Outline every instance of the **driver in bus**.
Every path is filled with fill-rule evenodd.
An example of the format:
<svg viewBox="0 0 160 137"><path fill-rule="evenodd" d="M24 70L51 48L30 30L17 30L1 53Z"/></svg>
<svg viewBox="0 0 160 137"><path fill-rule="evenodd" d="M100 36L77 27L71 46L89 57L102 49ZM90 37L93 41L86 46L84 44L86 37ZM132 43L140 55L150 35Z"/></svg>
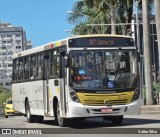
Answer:
<svg viewBox="0 0 160 137"><path fill-rule="evenodd" d="M115 73L119 73L126 72L126 68L125 65L122 69L120 66L120 63L117 63L117 67L116 68Z"/></svg>

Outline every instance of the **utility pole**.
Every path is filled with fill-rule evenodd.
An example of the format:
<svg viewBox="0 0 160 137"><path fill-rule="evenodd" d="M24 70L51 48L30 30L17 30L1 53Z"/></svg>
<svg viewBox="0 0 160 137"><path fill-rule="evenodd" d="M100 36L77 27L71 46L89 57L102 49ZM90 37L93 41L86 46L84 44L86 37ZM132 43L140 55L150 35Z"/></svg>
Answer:
<svg viewBox="0 0 160 137"><path fill-rule="evenodd" d="M151 46L150 42L151 44L150 35L150 22L149 5L149 0L142 0L142 13L143 17L142 15L143 21L143 32L144 40L143 38L144 44L144 58L145 74L145 80L146 96L146 105L152 105L153 103L153 86L152 73L151 56Z"/></svg>
<svg viewBox="0 0 160 137"><path fill-rule="evenodd" d="M140 23L139 22L139 18L138 9L140 0L135 0L136 10L136 26L137 30L136 28L137 35L136 39L137 37L137 43L138 51L140 54L141 56L140 43L140 34L139 27Z"/></svg>

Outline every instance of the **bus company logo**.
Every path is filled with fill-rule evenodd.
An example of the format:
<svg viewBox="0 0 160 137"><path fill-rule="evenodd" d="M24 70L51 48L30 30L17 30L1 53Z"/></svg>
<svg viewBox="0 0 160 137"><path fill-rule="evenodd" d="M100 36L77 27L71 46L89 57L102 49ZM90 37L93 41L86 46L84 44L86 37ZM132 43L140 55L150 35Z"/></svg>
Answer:
<svg viewBox="0 0 160 137"><path fill-rule="evenodd" d="M12 134L11 131L11 129L2 129L2 134Z"/></svg>
<svg viewBox="0 0 160 137"><path fill-rule="evenodd" d="M109 105L110 105L110 102L107 98L105 101L104 99L104 104Z"/></svg>

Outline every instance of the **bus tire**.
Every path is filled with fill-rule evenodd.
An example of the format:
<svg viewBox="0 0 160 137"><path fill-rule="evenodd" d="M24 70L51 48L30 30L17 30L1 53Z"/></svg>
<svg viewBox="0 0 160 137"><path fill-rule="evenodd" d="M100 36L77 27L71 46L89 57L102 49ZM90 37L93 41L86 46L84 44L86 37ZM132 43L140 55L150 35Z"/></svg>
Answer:
<svg viewBox="0 0 160 137"><path fill-rule="evenodd" d="M5 118L8 118L7 114L6 116L5 114Z"/></svg>
<svg viewBox="0 0 160 137"><path fill-rule="evenodd" d="M111 120L112 122L112 124L117 125L118 125L122 124L123 120L123 116L113 116Z"/></svg>
<svg viewBox="0 0 160 137"><path fill-rule="evenodd" d="M70 118L70 121L85 121L87 119L84 117L81 117L77 118Z"/></svg>
<svg viewBox="0 0 160 137"><path fill-rule="evenodd" d="M30 112L30 107L29 102L27 99L26 106L26 114L27 120L30 124L31 123L35 122L35 118L33 114L32 116Z"/></svg>
<svg viewBox="0 0 160 137"><path fill-rule="evenodd" d="M56 103L54 111L55 119L55 124L61 127L67 126L66 125L66 119L61 117L60 114L60 109L58 101L57 100L57 105Z"/></svg>

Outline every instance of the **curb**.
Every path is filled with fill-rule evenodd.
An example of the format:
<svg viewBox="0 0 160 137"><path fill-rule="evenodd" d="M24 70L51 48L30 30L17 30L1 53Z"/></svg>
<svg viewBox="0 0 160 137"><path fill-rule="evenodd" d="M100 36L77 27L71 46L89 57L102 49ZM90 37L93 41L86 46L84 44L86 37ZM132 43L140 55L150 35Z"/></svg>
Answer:
<svg viewBox="0 0 160 137"><path fill-rule="evenodd" d="M141 106L141 114L160 114L160 105L148 105L146 106Z"/></svg>

